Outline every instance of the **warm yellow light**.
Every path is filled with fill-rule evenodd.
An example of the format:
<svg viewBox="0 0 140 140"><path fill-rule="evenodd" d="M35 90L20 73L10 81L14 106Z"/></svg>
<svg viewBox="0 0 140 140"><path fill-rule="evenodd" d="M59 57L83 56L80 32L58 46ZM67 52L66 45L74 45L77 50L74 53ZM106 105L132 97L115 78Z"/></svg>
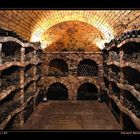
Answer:
<svg viewBox="0 0 140 140"><path fill-rule="evenodd" d="M35 42L37 41L41 41L42 47L42 48L46 48L49 44L46 39L46 42L41 40L41 37L45 31L49 29L51 27L61 22L68 21L73 21L71 20L85 22L95 27L100 30L103 34L104 36L104 40L97 41L96 43L99 48L103 48L103 43L106 41L110 40L110 38L113 38L113 29L108 25L110 24L106 22L95 13L95 11L90 11L68 10L69 11L64 10L60 11L61 10L49 10L51 16L47 15L47 18L43 19L43 16L38 22L36 25L31 37L31 41ZM104 12L102 11L97 11L100 12ZM104 24L101 24L102 23Z"/></svg>

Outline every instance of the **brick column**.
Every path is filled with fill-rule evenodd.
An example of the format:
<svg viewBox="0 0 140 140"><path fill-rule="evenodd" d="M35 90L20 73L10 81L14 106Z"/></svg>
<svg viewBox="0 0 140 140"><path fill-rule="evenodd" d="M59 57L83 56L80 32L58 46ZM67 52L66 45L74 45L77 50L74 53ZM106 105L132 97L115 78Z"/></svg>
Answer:
<svg viewBox="0 0 140 140"><path fill-rule="evenodd" d="M20 68L19 76L20 78L20 86L21 90L19 92L19 97L18 95L19 99L16 100L20 100L21 106L23 109L25 107L24 102L24 68ZM14 129L17 129L22 128L22 127L24 123L24 115L22 110L21 112L16 115L15 118L14 125ZM25 48L21 48L21 62L23 65L24 61L24 56Z"/></svg>
<svg viewBox="0 0 140 140"><path fill-rule="evenodd" d="M36 50L33 50L33 61L36 63L38 60L36 56Z"/></svg>
<svg viewBox="0 0 140 140"><path fill-rule="evenodd" d="M20 71L20 89L21 87L20 94L20 101L23 107L25 107L24 100L24 68L21 68ZM19 122L19 128L21 128L23 126L24 122L24 115L22 110L17 117L19 117L17 119ZM25 52L25 48L22 47L21 50L21 63L24 64Z"/></svg>
<svg viewBox="0 0 140 140"><path fill-rule="evenodd" d="M35 95L37 91L38 91L36 81L37 76L36 78L37 74L36 75L37 71L37 66L35 65L33 70L33 74L35 82L34 83L34 90L35 94L34 92ZM36 64L37 61L38 62L39 57L38 59L37 54L37 50L34 50L34 51L33 55L34 54L33 58ZM36 99L37 95L35 96L34 97L33 101L34 103L34 111L36 108Z"/></svg>
<svg viewBox="0 0 140 140"><path fill-rule="evenodd" d="M34 66L33 72L34 80L36 80L36 66ZM34 111L36 108L36 100L37 94L35 97L33 94L34 98L33 100L34 104ZM35 95L37 91L36 82L34 82L34 87L33 91L34 89L34 93Z"/></svg>
<svg viewBox="0 0 140 140"><path fill-rule="evenodd" d="M25 55L25 48L22 47L21 50L21 63L24 63Z"/></svg>

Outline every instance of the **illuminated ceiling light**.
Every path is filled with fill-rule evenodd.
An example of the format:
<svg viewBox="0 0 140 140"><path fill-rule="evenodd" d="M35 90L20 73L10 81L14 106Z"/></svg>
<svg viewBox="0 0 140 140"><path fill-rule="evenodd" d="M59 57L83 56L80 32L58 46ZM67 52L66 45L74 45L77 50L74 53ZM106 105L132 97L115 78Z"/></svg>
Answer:
<svg viewBox="0 0 140 140"><path fill-rule="evenodd" d="M110 40L112 37L114 33L113 33L113 29L100 17L94 11L94 13L95 15L92 14L92 11L73 11L75 10L71 11L51 11L50 9L51 15L49 18L49 14L45 20L43 19L39 21L38 21L31 37L31 41L37 42L35 41L40 41L41 37L45 31L56 24L60 23L61 22L68 21L72 21L72 20L84 22L89 24L95 27L100 30L103 34L104 36L104 40ZM105 42L101 40L100 42ZM103 44L101 43L96 43L99 44ZM111 35L112 33L112 36L109 35ZM42 44L44 44L43 42Z"/></svg>

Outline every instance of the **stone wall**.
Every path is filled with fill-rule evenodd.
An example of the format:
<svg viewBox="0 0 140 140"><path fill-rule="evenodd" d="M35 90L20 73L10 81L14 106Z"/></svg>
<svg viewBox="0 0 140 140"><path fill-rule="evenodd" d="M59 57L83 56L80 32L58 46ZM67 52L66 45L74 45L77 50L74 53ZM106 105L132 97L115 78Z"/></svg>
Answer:
<svg viewBox="0 0 140 140"><path fill-rule="evenodd" d="M97 87L98 91L99 92L100 92L100 88L103 81L102 76L103 73L102 68L102 53L97 53L79 52L62 52L60 53L56 52L52 53L46 53L46 57L45 66L46 71L44 71L44 76L45 74L44 81L44 85L46 86L47 90L49 86L54 83L59 82L66 86L67 90L68 88L69 100L75 100L77 96L77 92L79 87L84 83L88 83L87 82L94 84ZM84 76L77 76L77 68L79 63L85 59L89 59L93 60L97 63L99 71L98 72L98 76L90 77ZM49 63L54 59L58 59L57 58L64 60L67 63L68 67L69 75L64 77L56 76L47 76L49 67Z"/></svg>

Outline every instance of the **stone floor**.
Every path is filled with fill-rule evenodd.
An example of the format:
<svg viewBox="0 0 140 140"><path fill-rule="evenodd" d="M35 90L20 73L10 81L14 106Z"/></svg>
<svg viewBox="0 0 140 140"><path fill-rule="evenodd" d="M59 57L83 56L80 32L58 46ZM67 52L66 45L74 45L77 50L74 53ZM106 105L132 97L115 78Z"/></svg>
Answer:
<svg viewBox="0 0 140 140"><path fill-rule="evenodd" d="M120 126L109 109L108 108L104 103L100 103L96 101L72 101L74 102L66 101L47 101L49 102L39 104L36 111L32 114L26 122L22 129L27 130L121 130Z"/></svg>

